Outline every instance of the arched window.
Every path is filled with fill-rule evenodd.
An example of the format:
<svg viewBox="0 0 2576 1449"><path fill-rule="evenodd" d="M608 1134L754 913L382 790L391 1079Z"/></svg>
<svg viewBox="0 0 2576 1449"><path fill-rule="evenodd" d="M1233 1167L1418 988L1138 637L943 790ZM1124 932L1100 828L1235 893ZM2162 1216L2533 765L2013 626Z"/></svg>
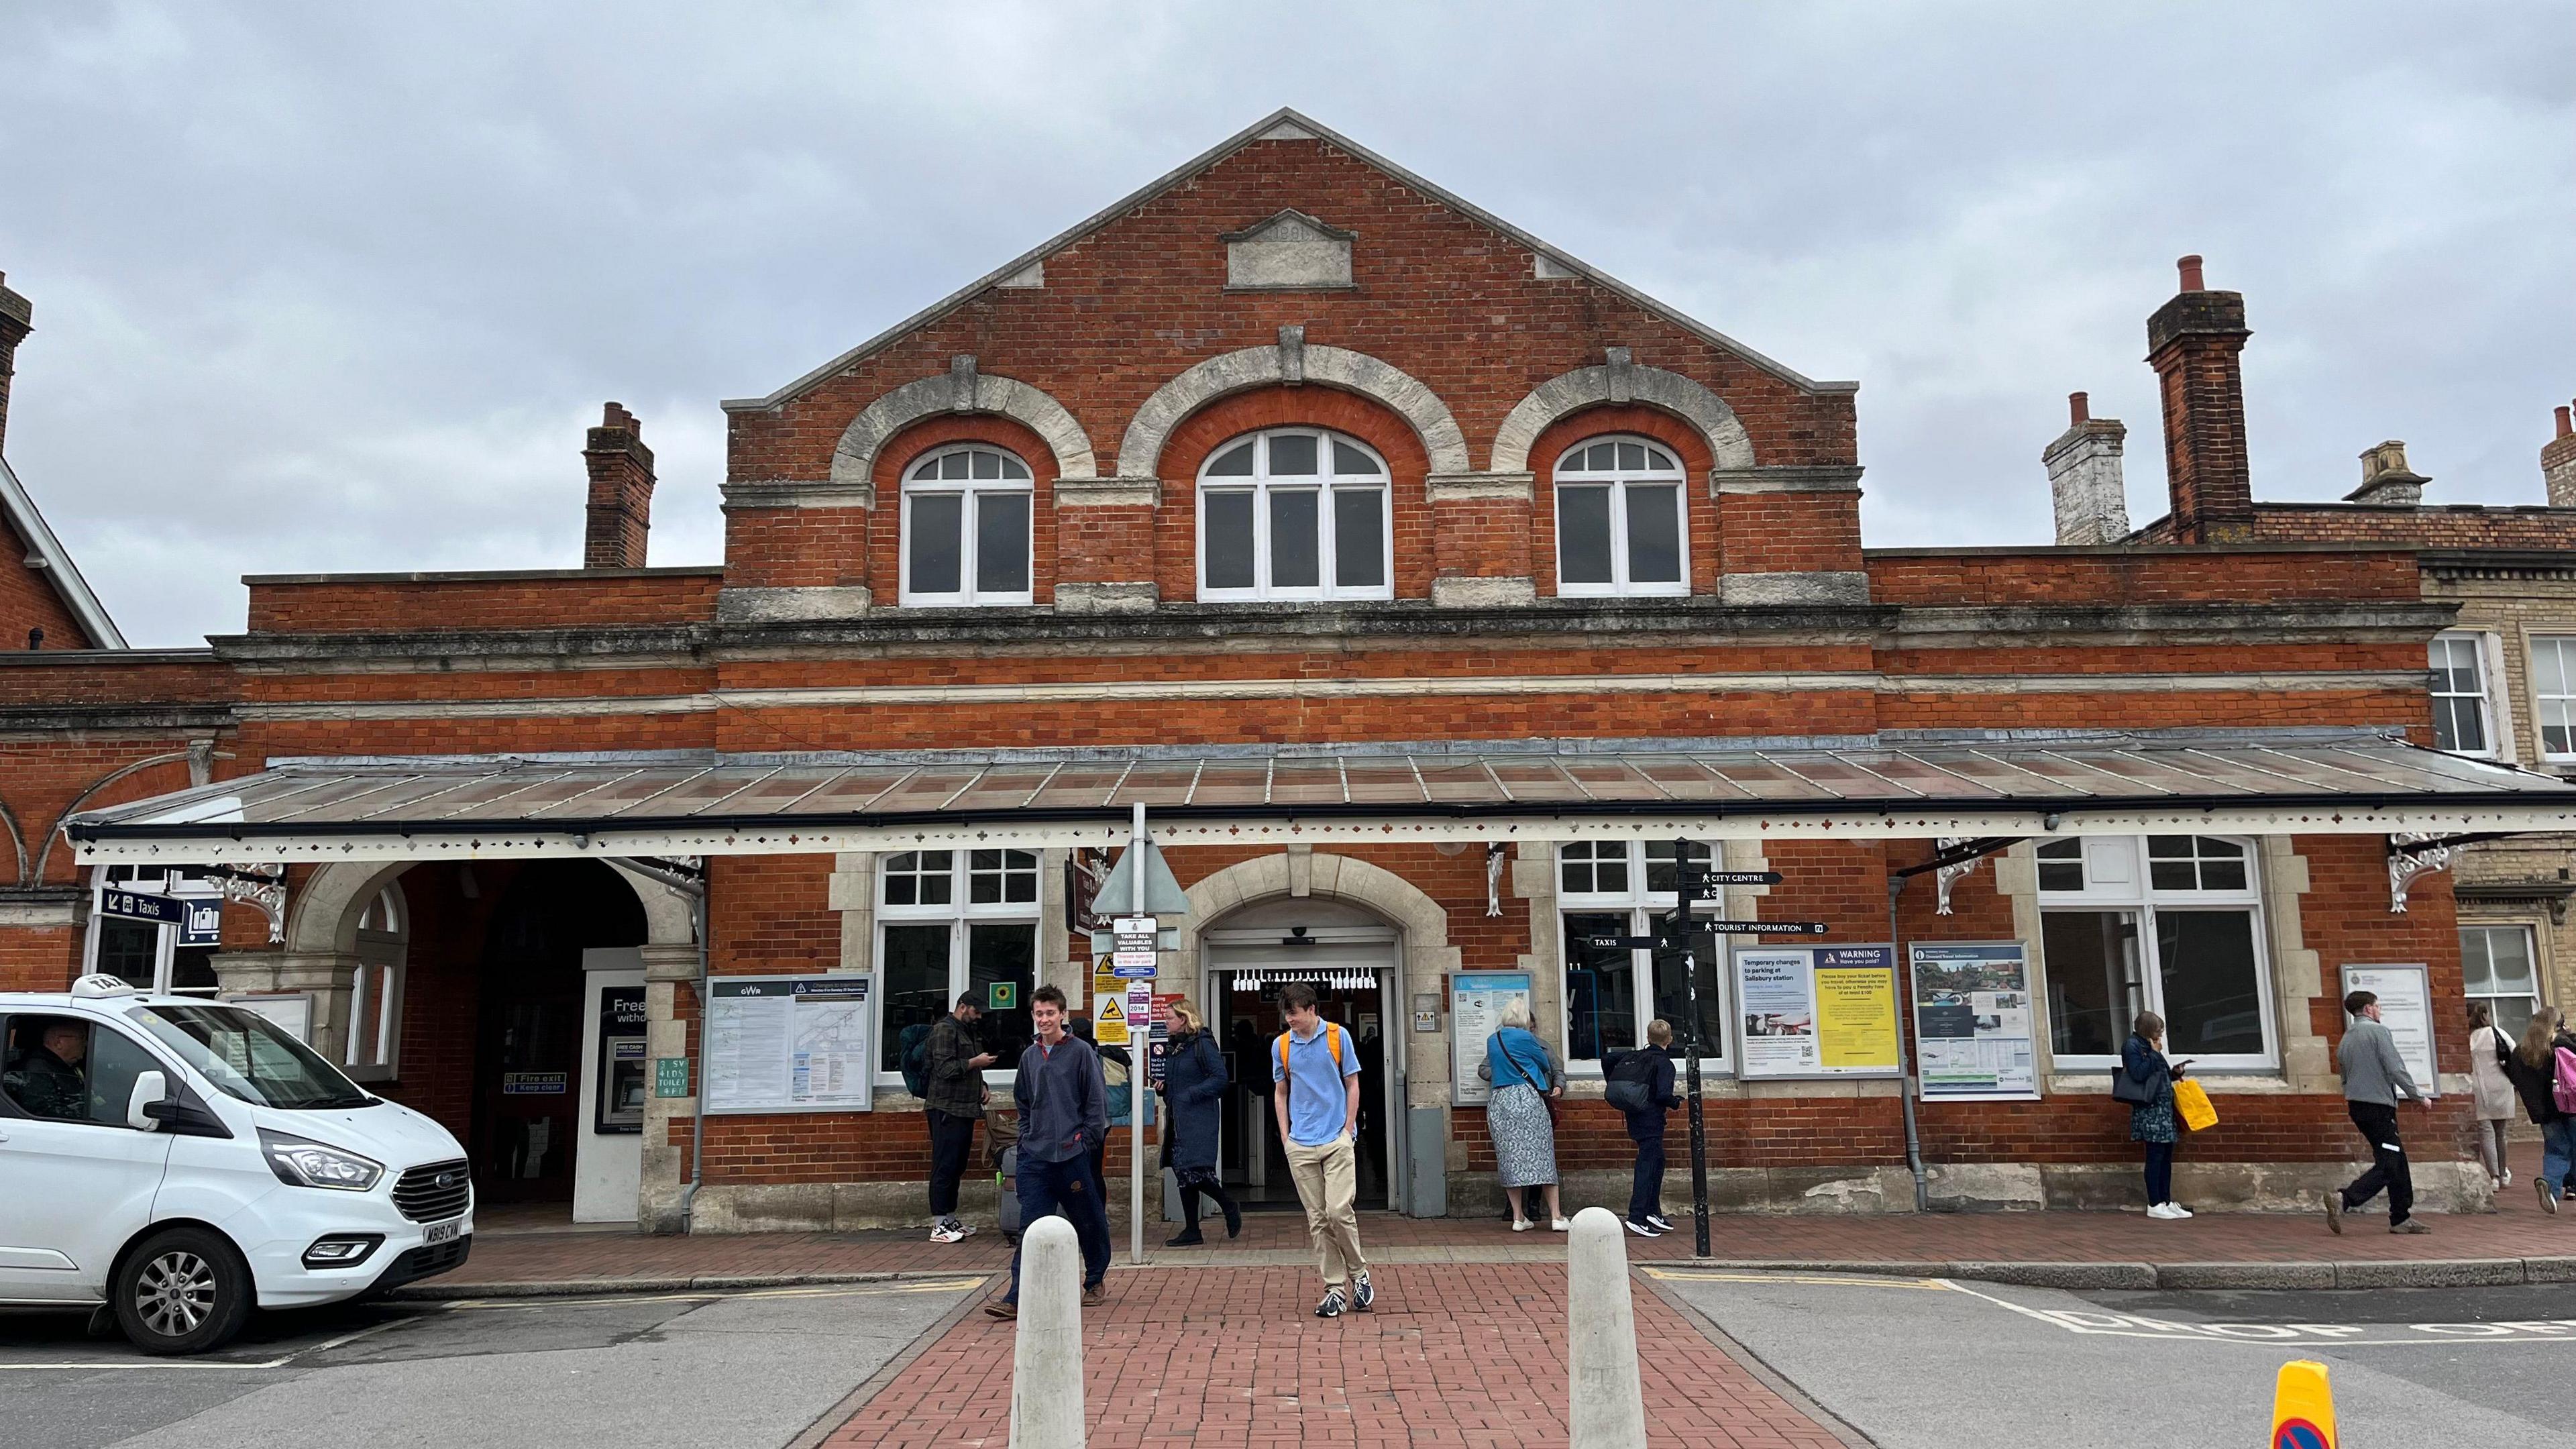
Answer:
<svg viewBox="0 0 2576 1449"><path fill-rule="evenodd" d="M357 967L354 974L344 1063L352 1079L363 1081L391 1080L398 1074L408 937L407 905L398 882L388 882L363 910L356 932Z"/></svg>
<svg viewBox="0 0 2576 1449"><path fill-rule="evenodd" d="M900 597L904 606L1026 605L1033 602L1030 558L1032 479L1028 466L1012 454L980 444L939 449L912 464L902 483L902 555Z"/></svg>
<svg viewBox="0 0 2576 1449"><path fill-rule="evenodd" d="M1318 429L1291 428L1261 432L1225 445L1202 467L1198 481L1199 598L1209 600L1324 599L1384 599L1392 597L1388 467L1373 450L1346 436Z"/></svg>
<svg viewBox="0 0 2576 1449"><path fill-rule="evenodd" d="M1684 470L1672 450L1636 436L1590 439L1563 454L1554 467L1559 594L1569 596L1675 595L1689 592Z"/></svg>

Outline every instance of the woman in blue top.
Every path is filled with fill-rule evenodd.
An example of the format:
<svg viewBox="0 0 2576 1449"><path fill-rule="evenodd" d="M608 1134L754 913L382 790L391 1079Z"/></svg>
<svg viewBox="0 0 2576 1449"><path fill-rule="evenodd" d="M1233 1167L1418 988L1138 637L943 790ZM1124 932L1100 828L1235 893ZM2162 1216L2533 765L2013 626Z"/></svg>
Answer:
<svg viewBox="0 0 2576 1449"><path fill-rule="evenodd" d="M2152 1012L2140 1012L2123 1050L2121 1071L2143 1092L2146 1100L2132 1103L2131 1139L2145 1144L2145 1174L2149 1217L2172 1220L2194 1216L2171 1198L2172 1159L2179 1128L2172 1083L2184 1070L2169 1063L2161 1051L2165 1035L2164 1019Z"/></svg>
<svg viewBox="0 0 2576 1449"><path fill-rule="evenodd" d="M1554 1153L1553 1123L1546 1101L1561 1095L1563 1076L1546 1045L1533 1034L1530 1008L1517 1001L1505 1008L1499 1028L1488 1040L1485 1062L1479 1066L1479 1076L1495 1084L1487 1107L1489 1130L1495 1147L1500 1184L1505 1188L1513 1216L1512 1231L1530 1230L1522 1188L1543 1186L1553 1230L1564 1232L1572 1225L1562 1212Z"/></svg>

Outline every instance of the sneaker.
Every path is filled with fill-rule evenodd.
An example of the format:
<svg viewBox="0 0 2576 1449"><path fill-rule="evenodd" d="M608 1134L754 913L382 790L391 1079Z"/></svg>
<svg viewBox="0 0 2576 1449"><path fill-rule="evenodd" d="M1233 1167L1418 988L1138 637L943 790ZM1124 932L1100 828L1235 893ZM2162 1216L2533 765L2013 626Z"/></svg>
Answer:
<svg viewBox="0 0 2576 1449"><path fill-rule="evenodd" d="M1017 1305L1014 1301L1003 1299L987 1303L984 1308L986 1315L1000 1320L1009 1321L1015 1320L1017 1316Z"/></svg>
<svg viewBox="0 0 2576 1449"><path fill-rule="evenodd" d="M2553 1216L2558 1212L2558 1197L2552 1190L2551 1185L2546 1179L2535 1180L2534 1184L2542 1209Z"/></svg>
<svg viewBox="0 0 2576 1449"><path fill-rule="evenodd" d="M2167 1205L2162 1203L2152 1203L2145 1210L2145 1215L2151 1219L2164 1220L2169 1219L2174 1216L2168 1209Z"/></svg>
<svg viewBox="0 0 2576 1449"><path fill-rule="evenodd" d="M1354 1295L1353 1304L1359 1312L1372 1312L1376 1296L1372 1279L1368 1271L1362 1270L1355 1275L1353 1282Z"/></svg>
<svg viewBox="0 0 2576 1449"><path fill-rule="evenodd" d="M1346 1311L1346 1301L1344 1289L1338 1284L1328 1289L1314 1311L1315 1315L1320 1318L1330 1318L1340 1316Z"/></svg>
<svg viewBox="0 0 2576 1449"><path fill-rule="evenodd" d="M934 1226L929 1232L929 1240L934 1243L947 1244L960 1241L965 1234L943 1222Z"/></svg>
<svg viewBox="0 0 2576 1449"><path fill-rule="evenodd" d="M1670 1233L1678 1231L1672 1222L1668 1221L1659 1213L1649 1213L1645 1219L1647 1224L1662 1233Z"/></svg>
<svg viewBox="0 0 2576 1449"><path fill-rule="evenodd" d="M2339 1190L2329 1189L2324 1193L2323 1204L2330 1230L2337 1235L2343 1234L2345 1207Z"/></svg>
<svg viewBox="0 0 2576 1449"><path fill-rule="evenodd" d="M2168 1209L2168 1216L2174 1219L2191 1219L2195 1214L2177 1202L2169 1200L2165 1205Z"/></svg>
<svg viewBox="0 0 2576 1449"><path fill-rule="evenodd" d="M1552 1230L1558 1232L1570 1232L1572 1224L1570 1219L1559 1217L1552 1220L1551 1225Z"/></svg>
<svg viewBox="0 0 2576 1449"><path fill-rule="evenodd" d="M1530 1230L1534 1224L1528 1220L1516 1220L1511 1225L1511 1230L1515 1232L1525 1232Z"/></svg>
<svg viewBox="0 0 2576 1449"><path fill-rule="evenodd" d="M1629 1232L1643 1238L1655 1238L1663 1235L1657 1230L1646 1223L1631 1219L1625 1221L1624 1225Z"/></svg>
<svg viewBox="0 0 2576 1449"><path fill-rule="evenodd" d="M2513 1182L2513 1173L2508 1167L2503 1173L2499 1181L2499 1188L2510 1188Z"/></svg>
<svg viewBox="0 0 2576 1449"><path fill-rule="evenodd" d="M1081 1305L1085 1307L1096 1307L1105 1303L1105 1284L1098 1283L1084 1285L1081 1294Z"/></svg>
<svg viewBox="0 0 2576 1449"><path fill-rule="evenodd" d="M2419 1220L2411 1217L2400 1222L2393 1223L2389 1230L2393 1234L2417 1235L2429 1233L2430 1229Z"/></svg>

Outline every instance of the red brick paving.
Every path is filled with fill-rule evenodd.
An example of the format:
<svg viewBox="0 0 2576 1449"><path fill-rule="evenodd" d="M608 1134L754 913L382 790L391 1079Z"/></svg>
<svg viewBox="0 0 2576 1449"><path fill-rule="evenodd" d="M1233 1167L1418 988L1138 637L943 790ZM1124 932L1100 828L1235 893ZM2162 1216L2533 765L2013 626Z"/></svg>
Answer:
<svg viewBox="0 0 2576 1449"><path fill-rule="evenodd" d="M1087 1442L1096 1449L1147 1446L1453 1445L1492 1449L1567 1441L1564 1270L1537 1264L1380 1268L1377 1311L1325 1322L1310 1315L1320 1284L1310 1268L1159 1268L1112 1275L1110 1302L1084 1314ZM1753 1449L1839 1449L1841 1441L1761 1384L1641 1284L1636 1290L1644 1391L1653 1407L1648 1444ZM1012 1326L975 1314L950 1330L825 1440L825 1445L902 1449L1007 1443Z"/></svg>

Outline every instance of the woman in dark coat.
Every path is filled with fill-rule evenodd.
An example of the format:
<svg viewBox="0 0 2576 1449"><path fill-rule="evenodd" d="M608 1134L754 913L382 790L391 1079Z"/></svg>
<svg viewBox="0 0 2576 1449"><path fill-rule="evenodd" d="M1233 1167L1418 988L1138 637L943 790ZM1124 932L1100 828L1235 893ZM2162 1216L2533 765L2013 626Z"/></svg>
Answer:
<svg viewBox="0 0 2576 1449"><path fill-rule="evenodd" d="M1230 1239L1241 1232L1241 1209L1219 1182L1218 1161L1221 1104L1228 1077L1224 1054L1187 1001L1176 1001L1169 1007L1170 1029L1162 1088L1168 1132L1165 1157L1179 1184L1185 1229L1166 1244L1175 1247L1203 1243L1199 1222L1201 1195L1213 1200L1224 1214Z"/></svg>
<svg viewBox="0 0 2576 1449"><path fill-rule="evenodd" d="M2171 1198L2172 1159L2179 1128L2172 1084L2183 1069L2168 1062L2162 1051L2165 1034L2164 1019L2152 1012L2140 1012L2123 1050L2120 1071L2145 1100L2132 1100L2131 1140L2144 1143L2148 1216L2160 1219L2186 1219L2193 1215Z"/></svg>

